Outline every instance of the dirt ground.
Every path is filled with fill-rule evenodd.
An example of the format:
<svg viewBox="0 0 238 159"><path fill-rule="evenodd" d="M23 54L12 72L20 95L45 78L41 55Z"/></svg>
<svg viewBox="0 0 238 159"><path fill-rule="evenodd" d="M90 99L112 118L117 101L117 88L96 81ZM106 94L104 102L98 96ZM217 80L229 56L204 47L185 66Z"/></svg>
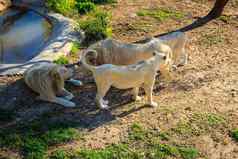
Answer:
<svg viewBox="0 0 238 159"><path fill-rule="evenodd" d="M184 136L178 134L173 137L173 141L179 144L190 145L195 147L199 150L201 158L214 159L238 159L238 144L229 136L230 130L238 127L238 1L231 0L227 6L224 12L226 19L219 18L206 25L187 33L189 39L186 49L189 55L189 61L187 65L182 67L175 71L173 81L169 82L163 81L158 83L155 87L154 99L158 102L159 108L152 108L143 106L143 103L135 103L131 101L131 96L128 90L111 89L106 98L110 100L111 111L100 111L97 107L94 100L96 91L96 87L91 77L84 77L80 74L76 74L75 78L81 79L85 84L79 87L75 87L68 84L67 87L75 96L73 100L78 106L71 109L62 107L55 104L51 104L34 100L36 95L26 87L20 77L0 77L0 109L14 110L15 117L12 120L0 121L0 128L5 129L21 123L25 123L45 117L49 121L62 120L72 122L76 122L78 127L84 134L84 141L77 141L51 148L52 150L61 147L72 149L80 147L95 148L102 148L113 143L118 143L128 136L128 129L134 123L139 123L150 129L157 129L162 131L166 131L175 127L181 121L190 119L191 115L198 113L208 113L217 114L223 117L228 123L222 128L215 128L199 135ZM198 17L206 14L212 6L212 1L182 0L179 1L175 0L121 0L115 5L105 7L112 13L113 38L127 42L131 42L139 40L149 36L155 35L176 29L190 23ZM161 22L149 17L140 17L135 14L142 9L150 9L158 7L169 8L184 13L185 17L181 19L169 19Z"/></svg>

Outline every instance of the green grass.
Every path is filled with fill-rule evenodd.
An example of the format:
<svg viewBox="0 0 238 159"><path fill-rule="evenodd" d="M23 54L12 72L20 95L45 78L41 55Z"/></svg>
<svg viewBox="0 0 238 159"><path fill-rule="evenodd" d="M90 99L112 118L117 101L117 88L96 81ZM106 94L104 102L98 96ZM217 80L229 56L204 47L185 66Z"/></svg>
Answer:
<svg viewBox="0 0 238 159"><path fill-rule="evenodd" d="M200 41L201 45L205 45L203 46L208 47L215 45L222 44L225 42L224 36L223 38L219 32L216 33L208 34L203 35Z"/></svg>
<svg viewBox="0 0 238 159"><path fill-rule="evenodd" d="M50 130L44 134L43 133L42 138L48 145L52 145L66 142L70 141L79 137L78 135L78 131L76 129L72 128L61 128L54 130Z"/></svg>
<svg viewBox="0 0 238 159"><path fill-rule="evenodd" d="M28 159L43 159L45 157L47 150L47 145L42 139L34 137L27 137L25 140L23 148L23 152L25 153L25 158Z"/></svg>
<svg viewBox="0 0 238 159"><path fill-rule="evenodd" d="M231 132L232 139L233 138L237 143L238 141L238 128L237 128L235 129Z"/></svg>
<svg viewBox="0 0 238 159"><path fill-rule="evenodd" d="M150 9L146 9L144 10L138 11L137 14L139 16L147 16L157 19L158 21L162 21L161 22L170 18L180 19L184 17L184 14L181 13L173 10L167 9L154 9L148 10Z"/></svg>
<svg viewBox="0 0 238 159"><path fill-rule="evenodd" d="M199 135L200 133L200 131L196 129L194 129L190 123L188 121L180 120L177 124L175 128L172 128L172 131L178 134L185 136L189 136L194 134L195 135Z"/></svg>
<svg viewBox="0 0 238 159"><path fill-rule="evenodd" d="M149 155L149 158L154 159L164 159L170 156L175 156L173 157L179 156L179 152L177 148L177 147L165 144L156 144L155 146L154 144L150 151L148 155Z"/></svg>
<svg viewBox="0 0 238 159"><path fill-rule="evenodd" d="M5 146L12 149L17 149L22 148L20 147L24 145L24 142L22 136L16 133L15 132L11 134L7 134L4 132L0 132L0 144L1 146Z"/></svg>
<svg viewBox="0 0 238 159"><path fill-rule="evenodd" d="M69 155L70 156L71 155L64 150L60 149L55 151L49 156L49 159L70 159Z"/></svg>
<svg viewBox="0 0 238 159"><path fill-rule="evenodd" d="M220 115L213 113L194 113L191 118L191 122L195 122L199 127L200 124L200 128L206 128L210 127L214 128L220 125L225 125L226 123L226 121L224 117Z"/></svg>
<svg viewBox="0 0 238 159"><path fill-rule="evenodd" d="M92 0L93 3L98 4L106 4L117 3L117 0Z"/></svg>
<svg viewBox="0 0 238 159"><path fill-rule="evenodd" d="M76 56L78 53L81 47L81 44L78 42L74 42L71 50L71 55Z"/></svg>
<svg viewBox="0 0 238 159"><path fill-rule="evenodd" d="M168 142L170 137L167 133L157 132L159 131L154 131L150 129L146 129L138 123L131 124L128 134L128 138L129 139L117 144L113 144L101 149L87 149L83 148L78 150L69 152L69 150L58 150L51 154L50 158L55 159L73 159L77 158L84 159L161 159L174 158L191 159L195 159L199 157L199 153L198 150L192 147L180 146L172 142L170 143Z"/></svg>
<svg viewBox="0 0 238 159"><path fill-rule="evenodd" d="M191 147L187 147L165 143L166 142L170 141L170 137L168 133L164 132L155 132L152 130L147 130L137 123L135 123L131 126L129 134L129 139L128 145L136 145L130 149L138 151L133 153L135 153L144 152L138 156L141 158L145 159L147 158L154 159L165 159L170 157L174 157L186 159L194 159L198 157L200 153L196 149Z"/></svg>
<svg viewBox="0 0 238 159"><path fill-rule="evenodd" d="M12 138L12 141L18 137L19 149L23 151L24 158L31 159L49 158L52 159L73 159L77 158L88 159L161 159L172 158L195 159L199 156L199 152L195 148L176 145L168 142L170 137L168 134L160 132L154 132L150 129L146 129L138 123L134 123L129 130L129 140L125 140L125 141L118 144L113 144L101 149L84 149L84 148L75 151L59 149L53 152L48 156L46 155L49 146L53 146L56 144L60 144L76 139L78 139L79 133L78 131L67 124L61 123L46 123L47 131L42 131L42 127L45 122L41 122L37 121L25 128L29 130L29 134L21 134L21 136L16 136Z"/></svg>
<svg viewBox="0 0 238 159"><path fill-rule="evenodd" d="M69 152L65 150L58 150L51 155L49 159L73 159L77 158L84 159L165 159L173 157L174 158L191 159L195 159L199 157L199 153L195 148L187 147L171 146L173 145L165 144L147 145L147 147L141 148L139 149L131 148L131 146L127 144L118 144L116 145L111 145L103 149L96 149L98 150L90 149L82 149L76 152Z"/></svg>
<svg viewBox="0 0 238 159"><path fill-rule="evenodd" d="M181 147L180 149L179 147L179 152L182 158L185 159L194 159L198 157L199 155L199 153L197 149L193 148L189 148Z"/></svg>
<svg viewBox="0 0 238 159"><path fill-rule="evenodd" d="M219 17L218 18L218 19L226 23L229 23L232 19L232 17L230 16L223 15Z"/></svg>
<svg viewBox="0 0 238 159"><path fill-rule="evenodd" d="M68 16L77 20L80 19L78 22L79 26L75 29L78 30L83 30L85 33L86 38L84 42L84 44L92 43L97 41L111 36L112 34L112 29L110 23L110 17L111 17L109 13L105 11L100 11L96 6L96 5L101 4L113 4L117 2L116 0L59 0L61 1L55 0L47 0L46 3L49 9L62 14ZM54 61L57 62L55 63L61 64L65 62L66 61L62 59ZM72 52L75 53L77 49L73 48ZM85 16L81 16L81 15L86 14ZM81 18L81 17L85 17L86 18Z"/></svg>
<svg viewBox="0 0 238 159"><path fill-rule="evenodd" d="M75 158L90 159L139 159L141 154L134 150L131 150L127 145L123 144L119 144L117 145L113 145L108 147L104 149L98 150L80 150L75 157Z"/></svg>
<svg viewBox="0 0 238 159"><path fill-rule="evenodd" d="M96 10L96 4L105 4L116 3L116 0L46 0L46 5L49 9L67 16L72 16L76 13L83 14L87 14L85 13L91 12Z"/></svg>
<svg viewBox="0 0 238 159"><path fill-rule="evenodd" d="M134 123L131 127L131 129L129 135L129 139L134 140L144 140L146 136L146 132L142 126L140 124Z"/></svg>
<svg viewBox="0 0 238 159"><path fill-rule="evenodd" d="M159 134L160 139L165 141L169 141L170 137L167 133L161 132Z"/></svg>
<svg viewBox="0 0 238 159"><path fill-rule="evenodd" d="M77 8L78 12L78 13L83 14L85 14L91 11L95 11L96 9L96 5L94 3L87 1L89 2L78 2L75 7Z"/></svg>
<svg viewBox="0 0 238 159"><path fill-rule="evenodd" d="M199 152L196 149L192 148L181 147L164 144L149 145L146 147L139 149L130 148L130 146L126 144L117 144L119 145L114 145L104 148L106 149L94 150L81 150L76 154L74 154L72 158L94 159L148 159L146 158L153 159L165 159L170 157L174 157L186 159L195 159L199 156Z"/></svg>
<svg viewBox="0 0 238 159"><path fill-rule="evenodd" d="M67 57L65 56L60 56L58 59L53 61L55 64L63 65L68 64L69 64L69 61Z"/></svg>
<svg viewBox="0 0 238 159"><path fill-rule="evenodd" d="M225 128L226 126L226 120L220 115L212 113L194 113L186 120L180 120L177 125L177 126L171 129L171 131L186 137L191 137L189 136L194 135L198 136L202 134L206 133L210 131L216 131L216 127L218 131L219 129L217 128Z"/></svg>
<svg viewBox="0 0 238 159"><path fill-rule="evenodd" d="M209 126L214 127L212 126L216 127L217 125L224 124L226 123L225 119L221 116L213 113L207 113L209 114L205 114L205 119Z"/></svg>
<svg viewBox="0 0 238 159"><path fill-rule="evenodd" d="M85 37L85 42L95 42L95 41L103 39L107 37L111 36L112 32L112 30L110 26L110 16L107 12L101 11L97 11L93 13L91 13L89 14L86 20L80 20L78 24L79 28L83 30L85 33L86 39Z"/></svg>
<svg viewBox="0 0 238 159"><path fill-rule="evenodd" d="M74 0L46 0L46 4L48 8L56 12L60 13L64 15L69 15L73 12L74 12L75 7L76 3L76 1Z"/></svg>
<svg viewBox="0 0 238 159"><path fill-rule="evenodd" d="M139 149L131 148L130 145L126 144L118 144L116 145L111 145L103 149L82 149L76 152L70 152L70 153L66 150L58 150L52 153L50 157L48 158L53 159L72 159L76 158L85 159L161 159L174 158L191 159L195 159L199 157L199 153L195 148L187 147L172 146L172 145L165 144L147 145L149 146L142 148L144 149Z"/></svg>
<svg viewBox="0 0 238 159"><path fill-rule="evenodd" d="M48 149L49 146L53 146L57 144L63 144L61 143L71 142L69 141L80 139L80 132L78 132L78 130L73 127L74 124L59 122L57 122L51 123L45 120L41 120L39 121L35 120L30 123L22 125L18 125L11 129L3 130L1 130L0 135L0 145L1 147L16 151L17 150L23 153L24 158L31 159L41 159L45 157L47 153Z"/></svg>
<svg viewBox="0 0 238 159"><path fill-rule="evenodd" d="M197 3L199 3L203 4L207 2L207 0L191 0Z"/></svg>

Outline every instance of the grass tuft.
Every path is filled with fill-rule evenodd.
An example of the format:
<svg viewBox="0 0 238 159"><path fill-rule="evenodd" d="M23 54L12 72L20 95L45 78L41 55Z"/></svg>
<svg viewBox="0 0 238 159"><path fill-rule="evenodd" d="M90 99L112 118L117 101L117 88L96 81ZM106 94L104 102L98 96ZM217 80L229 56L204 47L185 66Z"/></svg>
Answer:
<svg viewBox="0 0 238 159"><path fill-rule="evenodd" d="M88 1L86 2L78 2L76 5L76 7L78 11L78 13L83 14L85 14L91 11L95 11L96 9L96 7L94 3Z"/></svg>
<svg viewBox="0 0 238 159"><path fill-rule="evenodd" d="M72 56L76 56L78 53L81 47L81 44L78 42L74 42L71 50L71 54Z"/></svg>
<svg viewBox="0 0 238 159"><path fill-rule="evenodd" d="M117 3L117 0L91 0L96 4L106 4Z"/></svg>
<svg viewBox="0 0 238 159"><path fill-rule="evenodd" d="M183 120L179 121L176 127L171 129L173 130L172 131L186 137L188 137L192 135L196 135L197 136L208 132L213 130L215 131L214 127L215 128L222 128L226 126L226 120L221 116L217 114L211 113L195 113L187 120Z"/></svg>
<svg viewBox="0 0 238 159"><path fill-rule="evenodd" d="M50 130L43 135L42 136L43 140L49 145L51 145L67 142L77 138L78 137L78 133L77 129L73 128L61 128L54 130Z"/></svg>
<svg viewBox="0 0 238 159"><path fill-rule="evenodd" d="M231 137L232 136L234 140L238 142L238 128L234 129L231 133Z"/></svg>
<svg viewBox="0 0 238 159"><path fill-rule="evenodd" d="M146 132L142 126L136 123L134 123L131 127L131 129L129 133L129 139L132 140L144 140L146 137Z"/></svg>
<svg viewBox="0 0 238 159"><path fill-rule="evenodd" d="M182 158L185 159L194 159L198 157L199 153L197 149L193 148L186 148L182 147L184 148L179 148L179 152Z"/></svg>
<svg viewBox="0 0 238 159"><path fill-rule="evenodd" d="M177 148L177 147L165 144L157 144L153 146L150 153L149 154L150 158L155 159L164 159L168 157L169 156L175 156L173 157L179 156L179 152Z"/></svg>
<svg viewBox="0 0 238 159"><path fill-rule="evenodd" d="M60 13L64 15L68 15L72 13L70 12L73 12L74 8L75 8L76 2L75 0L46 0L46 4L48 8L55 11L56 12Z"/></svg>
<svg viewBox="0 0 238 159"><path fill-rule="evenodd" d="M86 38L85 37L85 42L94 42L99 40L104 39L107 37L111 36L112 32L109 21L110 21L110 17L108 13L103 11L96 11L96 12L89 14L86 20L80 21L79 20L78 27L83 30L84 30Z"/></svg>
<svg viewBox="0 0 238 159"><path fill-rule="evenodd" d="M216 33L211 33L203 35L203 36L200 41L200 45L204 45L206 47L211 47L211 46L225 43L225 38L218 32Z"/></svg>
<svg viewBox="0 0 238 159"><path fill-rule="evenodd" d="M16 133L10 134L4 134L7 132L3 132L1 133L0 134L0 147L1 145L3 146L7 146L9 148L13 149L17 149L21 148L22 145L23 147L24 143L20 135Z"/></svg>
<svg viewBox="0 0 238 159"><path fill-rule="evenodd" d="M59 150L54 151L50 156L49 159L70 159L70 155L64 150L59 149Z"/></svg>
<svg viewBox="0 0 238 159"><path fill-rule="evenodd" d="M96 5L94 4L105 4L116 3L116 0L46 0L46 5L49 9L67 16L73 16L73 14L77 13L81 14L85 14L89 12L95 11L96 9Z"/></svg>
<svg viewBox="0 0 238 159"><path fill-rule="evenodd" d="M98 150L83 150L79 151L75 158L90 159L139 159L141 154L135 151L130 149L127 145L123 144L119 144L117 145L113 145L108 147L104 149Z"/></svg>
<svg viewBox="0 0 238 159"><path fill-rule="evenodd" d="M25 154L25 158L28 159L43 159L45 157L47 149L47 147L46 143L42 140L38 138L32 137L27 137L25 140L23 148L23 150Z"/></svg>
<svg viewBox="0 0 238 159"><path fill-rule="evenodd" d="M181 13L173 10L167 9L152 9L154 10L144 9L146 10L142 10L138 12L137 13L138 16L148 16L158 20L158 21L162 21L161 22L170 18L180 19L184 17L185 16Z"/></svg>
<svg viewBox="0 0 238 159"><path fill-rule="evenodd" d="M165 141L169 141L170 137L167 133L165 133L161 132L160 134L159 132L159 136L161 140Z"/></svg>
<svg viewBox="0 0 238 159"><path fill-rule="evenodd" d="M217 18L225 23L229 23L232 19L232 17L230 16L223 15Z"/></svg>
<svg viewBox="0 0 238 159"><path fill-rule="evenodd" d="M61 65L69 64L69 61L67 57L65 56L60 56L58 59L53 61L53 63Z"/></svg>

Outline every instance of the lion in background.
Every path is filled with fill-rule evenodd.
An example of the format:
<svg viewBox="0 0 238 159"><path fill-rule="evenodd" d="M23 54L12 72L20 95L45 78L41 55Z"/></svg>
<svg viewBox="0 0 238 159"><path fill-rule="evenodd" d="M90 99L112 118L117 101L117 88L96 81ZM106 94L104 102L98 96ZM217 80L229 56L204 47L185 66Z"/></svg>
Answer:
<svg viewBox="0 0 238 159"><path fill-rule="evenodd" d="M131 44L123 43L113 39L107 38L109 39L102 40L90 46L87 50L95 50L97 53L97 57L94 57L96 65L106 64L123 65L127 65L134 64L140 61L145 60L153 56L153 52L156 51L165 53L168 59L166 64L163 67L162 65L160 70L161 74L168 79L171 79L170 71L172 67L175 68L180 65L185 65L187 62L187 55L184 48L187 40L187 38L185 34L181 32L175 32L168 35L163 36L159 38L151 38L148 42L140 44Z"/></svg>

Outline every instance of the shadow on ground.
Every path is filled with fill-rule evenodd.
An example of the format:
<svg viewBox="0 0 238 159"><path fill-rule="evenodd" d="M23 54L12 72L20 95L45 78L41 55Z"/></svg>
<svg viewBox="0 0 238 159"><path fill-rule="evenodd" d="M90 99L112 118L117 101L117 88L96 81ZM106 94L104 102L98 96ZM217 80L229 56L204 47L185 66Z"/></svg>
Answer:
<svg viewBox="0 0 238 159"><path fill-rule="evenodd" d="M106 100L110 100L109 101L110 110L100 110L97 106L95 101L96 91L96 86L93 79L92 75L82 75L78 74L76 78L80 80L84 83L83 86L78 87L71 85L68 82L65 87L72 92L76 96L73 100L76 104L76 108L65 108L62 106L53 103L49 103L35 100L37 94L31 91L24 83L23 79L19 78L8 83L4 87L0 89L0 127L3 131L17 126L22 125L29 123L27 127L32 123L37 122L43 125L51 124L62 125L69 125L80 129L91 130L96 128L107 123L115 120L119 117L120 118L128 115L134 112L138 111L147 107L148 106L133 107L135 106L125 109L121 108L128 105L126 104L132 103L133 105L132 96L129 90L121 90L113 88L107 93ZM163 85L159 82L154 86L154 94L157 95L163 89L167 87L172 88L171 91L174 91L174 89L181 90L191 90L190 86L180 81L175 81L175 83L173 82L168 86ZM173 86L176 85L175 84L181 86L177 88ZM144 94L142 89L139 94ZM120 113L112 113L117 110ZM159 79L158 75L157 82Z"/></svg>
<svg viewBox="0 0 238 159"><path fill-rule="evenodd" d="M119 115L115 115L111 112L117 109L120 109L127 104L132 102L132 97L130 94L130 90L119 90L114 88L110 90L105 98L107 100L109 100L110 110L100 110L97 106L95 101L96 91L96 87L93 81L92 77L88 77L81 79L84 84L83 86L77 87L71 85L66 83L66 88L72 92L76 96L73 100L76 104L76 108L65 108L62 106L53 103L49 103L35 100L37 94L31 91L24 83L23 79L21 78L7 84L2 88L0 90L0 126L1 130L9 130L13 128L21 128L17 131L23 131L34 128L36 121L38 124L38 129L47 130L47 125L53 125L51 124L62 125L68 125L82 129L91 130L114 120L118 117L123 117L129 114L147 107L145 106L137 108L126 109L123 113L120 111ZM159 91L160 88L156 87L156 91Z"/></svg>

